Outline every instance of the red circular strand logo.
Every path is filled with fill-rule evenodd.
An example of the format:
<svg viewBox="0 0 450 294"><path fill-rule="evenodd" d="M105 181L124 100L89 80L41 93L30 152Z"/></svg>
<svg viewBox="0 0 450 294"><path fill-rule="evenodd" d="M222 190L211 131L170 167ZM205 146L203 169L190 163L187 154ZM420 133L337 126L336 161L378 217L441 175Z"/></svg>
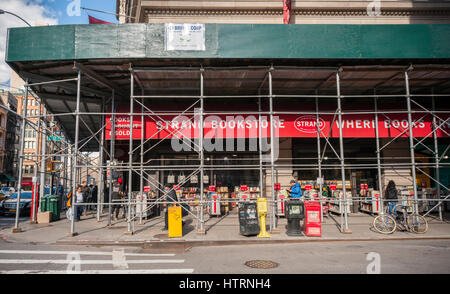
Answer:
<svg viewBox="0 0 450 294"><path fill-rule="evenodd" d="M295 128L301 132L308 133L316 133L317 131L316 122L317 124L317 118L314 116L310 115L306 115L297 118L294 123ZM325 121L319 117L319 127L322 131L325 127Z"/></svg>

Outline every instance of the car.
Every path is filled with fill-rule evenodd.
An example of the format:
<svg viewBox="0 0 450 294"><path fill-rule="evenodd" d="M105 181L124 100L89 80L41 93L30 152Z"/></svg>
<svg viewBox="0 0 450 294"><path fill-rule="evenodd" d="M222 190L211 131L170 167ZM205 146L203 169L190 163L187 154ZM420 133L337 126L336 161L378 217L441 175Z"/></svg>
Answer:
<svg viewBox="0 0 450 294"><path fill-rule="evenodd" d="M9 198L1 202L0 209L4 215L16 214L16 209L18 193L14 193L8 197ZM29 215L31 212L32 193L30 192L22 192L21 194L20 205L20 214L23 215Z"/></svg>
<svg viewBox="0 0 450 294"><path fill-rule="evenodd" d="M6 198L8 197L15 192L15 189L12 187L2 187L0 191L0 194L3 194L5 197Z"/></svg>

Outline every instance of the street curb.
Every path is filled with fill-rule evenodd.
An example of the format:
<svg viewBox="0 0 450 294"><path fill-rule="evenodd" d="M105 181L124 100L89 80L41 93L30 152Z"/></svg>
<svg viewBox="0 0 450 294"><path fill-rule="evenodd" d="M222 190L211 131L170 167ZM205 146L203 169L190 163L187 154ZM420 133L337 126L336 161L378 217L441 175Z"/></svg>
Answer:
<svg viewBox="0 0 450 294"><path fill-rule="evenodd" d="M141 247L151 249L176 249L196 247L213 246L251 245L263 245L286 244L292 244L322 242L366 242L389 241L399 241L406 240L404 241L427 240L450 240L450 236L442 237L419 237L413 238L409 237L401 238L377 238L345 239L312 239L290 240L230 240L192 241L182 240L168 241L164 240L158 241L90 241L86 240L74 241L57 241L51 245L66 245L99 246L122 246Z"/></svg>

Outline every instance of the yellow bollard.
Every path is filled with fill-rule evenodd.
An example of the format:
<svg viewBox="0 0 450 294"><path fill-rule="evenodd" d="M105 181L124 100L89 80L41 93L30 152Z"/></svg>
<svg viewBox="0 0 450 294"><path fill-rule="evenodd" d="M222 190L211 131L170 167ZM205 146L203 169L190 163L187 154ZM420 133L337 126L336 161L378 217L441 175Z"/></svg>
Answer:
<svg viewBox="0 0 450 294"><path fill-rule="evenodd" d="M173 238L182 237L182 218L181 207L177 206L171 206L173 207L168 207L168 237Z"/></svg>
<svg viewBox="0 0 450 294"><path fill-rule="evenodd" d="M258 237L265 238L269 238L272 236L266 230L266 224L267 206L267 202L266 198L258 198L257 200L258 212L259 216L260 214L260 233L256 236Z"/></svg>

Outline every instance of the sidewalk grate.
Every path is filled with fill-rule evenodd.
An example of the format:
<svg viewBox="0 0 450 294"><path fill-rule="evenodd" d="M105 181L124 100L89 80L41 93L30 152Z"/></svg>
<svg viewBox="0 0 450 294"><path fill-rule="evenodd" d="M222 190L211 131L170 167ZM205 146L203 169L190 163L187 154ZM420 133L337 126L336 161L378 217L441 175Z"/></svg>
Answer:
<svg viewBox="0 0 450 294"><path fill-rule="evenodd" d="M279 266L279 264L275 262L267 260L251 260L246 262L245 261L245 265L251 268L262 269L268 269L275 268Z"/></svg>

